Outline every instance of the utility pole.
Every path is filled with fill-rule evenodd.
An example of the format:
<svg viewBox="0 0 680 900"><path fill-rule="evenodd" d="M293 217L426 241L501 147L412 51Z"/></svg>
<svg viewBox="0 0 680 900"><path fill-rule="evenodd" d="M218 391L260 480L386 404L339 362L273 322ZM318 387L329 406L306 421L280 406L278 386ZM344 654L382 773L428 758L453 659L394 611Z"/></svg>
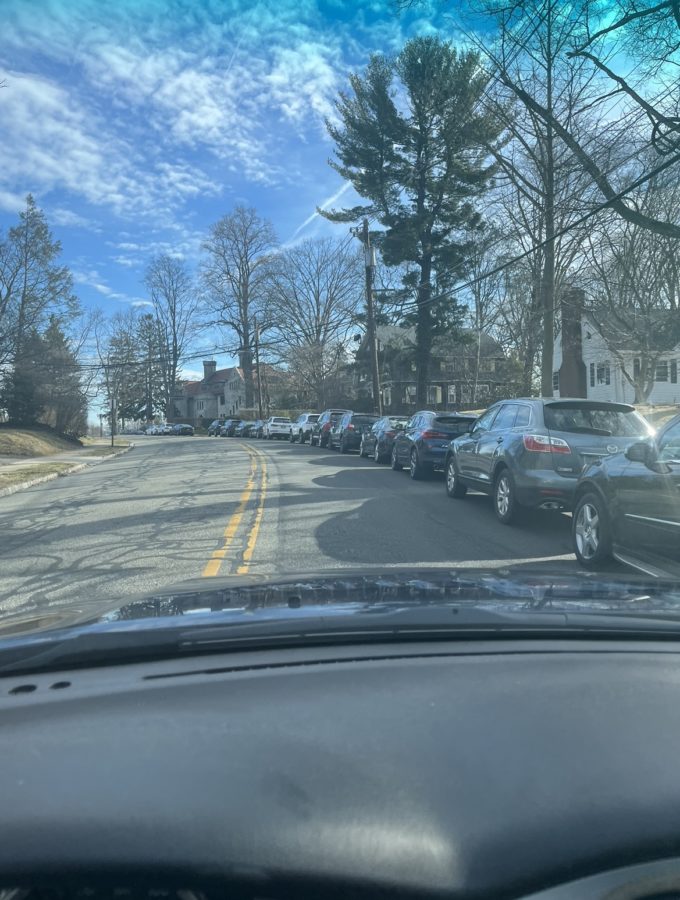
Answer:
<svg viewBox="0 0 680 900"><path fill-rule="evenodd" d="M364 217L362 229L352 229L352 233L362 241L364 248L366 288L367 334L370 357L374 410L381 416L383 411L380 387L379 365L373 299L373 279L375 268L375 251L370 242L370 235L368 223L368 219Z"/></svg>
<svg viewBox="0 0 680 900"><path fill-rule="evenodd" d="M254 325L255 355L258 398L258 417L261 421L263 417L262 400L262 389L260 373L259 346L259 327L255 316Z"/></svg>

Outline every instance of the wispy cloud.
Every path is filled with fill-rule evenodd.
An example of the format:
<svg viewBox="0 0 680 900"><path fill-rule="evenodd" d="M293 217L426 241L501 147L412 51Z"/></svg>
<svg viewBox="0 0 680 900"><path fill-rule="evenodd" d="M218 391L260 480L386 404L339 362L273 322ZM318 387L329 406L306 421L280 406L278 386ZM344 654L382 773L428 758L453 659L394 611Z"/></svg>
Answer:
<svg viewBox="0 0 680 900"><path fill-rule="evenodd" d="M338 191L318 205L320 209L327 209L335 204L351 187L350 182L345 182ZM320 217L317 210L310 214L294 232L290 240L292 241L306 228L316 219Z"/></svg>

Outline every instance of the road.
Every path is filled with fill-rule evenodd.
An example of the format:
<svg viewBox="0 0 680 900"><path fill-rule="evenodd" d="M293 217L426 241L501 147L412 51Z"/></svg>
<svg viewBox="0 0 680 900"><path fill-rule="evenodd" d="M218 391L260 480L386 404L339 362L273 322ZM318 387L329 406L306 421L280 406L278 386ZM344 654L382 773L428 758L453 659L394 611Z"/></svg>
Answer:
<svg viewBox="0 0 680 900"><path fill-rule="evenodd" d="M488 498L470 492L463 502L447 498L441 475L424 482L412 482L406 474L351 455L286 443L209 438L140 437L133 452L90 467L85 471L0 498L0 616L73 612L96 613L137 595L187 579L231 574L299 572L368 565L397 566L412 564L498 568L513 562L565 573L578 569L569 547L569 516L544 512L530 513L520 527L506 527L495 521Z"/></svg>

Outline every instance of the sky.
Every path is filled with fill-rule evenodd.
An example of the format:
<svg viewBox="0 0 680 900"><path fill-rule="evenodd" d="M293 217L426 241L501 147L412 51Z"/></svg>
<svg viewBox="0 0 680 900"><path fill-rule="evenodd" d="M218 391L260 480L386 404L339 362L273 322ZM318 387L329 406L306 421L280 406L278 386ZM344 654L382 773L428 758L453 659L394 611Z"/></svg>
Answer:
<svg viewBox="0 0 680 900"><path fill-rule="evenodd" d="M99 306L108 314L146 303L142 274L150 258L157 253L179 254L195 267L208 226L240 204L252 206L272 222L283 244L331 232L344 238L348 226L332 226L314 213L317 205L343 205L352 195L327 162L333 151L323 121L334 114L334 98L347 86L349 73L363 68L372 52L396 53L410 36L448 32L437 0L427 1L400 16L388 0L81 0L2 0L2 31L0 39L0 108L4 134L0 147L0 229L13 225L27 193L32 192L63 248L63 260L73 270L76 292L85 307Z"/></svg>

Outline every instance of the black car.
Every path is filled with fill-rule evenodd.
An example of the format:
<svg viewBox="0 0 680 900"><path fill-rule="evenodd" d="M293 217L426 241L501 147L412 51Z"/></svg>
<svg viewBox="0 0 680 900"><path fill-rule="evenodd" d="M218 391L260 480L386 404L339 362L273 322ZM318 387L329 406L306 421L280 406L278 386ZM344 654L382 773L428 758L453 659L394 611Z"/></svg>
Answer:
<svg viewBox="0 0 680 900"><path fill-rule="evenodd" d="M453 441L446 454L446 489L449 497L462 498L469 487L491 494L496 517L504 524L512 523L523 506L548 509L571 509L578 478L584 466L594 460L624 450L634 441L650 436L650 426L630 405L576 398L548 399L521 398L499 402L491 406L476 422L470 433Z"/></svg>
<svg viewBox="0 0 680 900"><path fill-rule="evenodd" d="M329 436L329 449L338 449L342 454L352 450L359 450L364 432L369 431L379 418L376 414L347 412L336 421L331 428Z"/></svg>
<svg viewBox="0 0 680 900"><path fill-rule="evenodd" d="M177 423L172 426L172 434L176 436L194 436L194 429L191 425L183 423Z"/></svg>
<svg viewBox="0 0 680 900"><path fill-rule="evenodd" d="M236 424L234 428L233 436L238 437L246 437L246 431L252 423L247 421L242 420Z"/></svg>
<svg viewBox="0 0 680 900"><path fill-rule="evenodd" d="M304 413L299 416L297 420L291 424L290 431L290 443L298 441L303 445L311 436L313 426L321 416L315 413Z"/></svg>
<svg viewBox="0 0 680 900"><path fill-rule="evenodd" d="M207 431L208 436L218 436L223 423L221 419L215 419L209 424Z"/></svg>
<svg viewBox="0 0 680 900"><path fill-rule="evenodd" d="M408 465L411 478L415 480L422 479L433 471L444 467L446 454L452 439L468 432L476 419L474 415L444 412L436 412L424 410L413 415L404 429L395 436L391 454L391 465L393 470L399 470Z"/></svg>
<svg viewBox="0 0 680 900"><path fill-rule="evenodd" d="M226 420L221 427L219 434L223 437L234 437L237 426L242 422L241 418L233 417Z"/></svg>
<svg viewBox="0 0 680 900"><path fill-rule="evenodd" d="M577 484L572 524L572 543L578 560L585 567L597 567L611 556L651 576L680 579L680 416L676 416L663 427L656 437L633 443L623 452L593 461L583 472Z"/></svg>
<svg viewBox="0 0 680 900"><path fill-rule="evenodd" d="M244 422L243 421L239 436L244 437L256 437L256 432L259 427L263 424L261 420L256 420Z"/></svg>
<svg viewBox="0 0 680 900"><path fill-rule="evenodd" d="M328 447L331 428L340 417L351 411L346 409L327 409L321 413L318 419L313 425L310 438L310 442L311 446Z"/></svg>
<svg viewBox="0 0 680 900"><path fill-rule="evenodd" d="M363 432L360 448L360 456L365 457L372 456L376 463L386 462L390 459L395 436L406 427L409 420L407 416L384 416L374 423L371 429Z"/></svg>

